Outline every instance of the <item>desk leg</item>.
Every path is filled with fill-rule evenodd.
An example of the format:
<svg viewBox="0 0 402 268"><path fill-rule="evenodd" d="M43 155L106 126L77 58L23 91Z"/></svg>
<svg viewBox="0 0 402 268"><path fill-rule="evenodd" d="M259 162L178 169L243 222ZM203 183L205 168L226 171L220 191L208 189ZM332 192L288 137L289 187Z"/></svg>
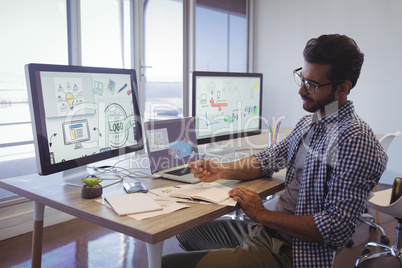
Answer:
<svg viewBox="0 0 402 268"><path fill-rule="evenodd" d="M43 228L44 212L45 206L35 201L34 202L34 227L33 231L32 248L32 256L31 254L32 260L31 267L35 268L37 267L41 267L42 249L43 232Z"/></svg>
<svg viewBox="0 0 402 268"><path fill-rule="evenodd" d="M155 244L146 243L148 256L148 267L151 268L160 268L161 266L162 256L162 252L164 240L160 242Z"/></svg>

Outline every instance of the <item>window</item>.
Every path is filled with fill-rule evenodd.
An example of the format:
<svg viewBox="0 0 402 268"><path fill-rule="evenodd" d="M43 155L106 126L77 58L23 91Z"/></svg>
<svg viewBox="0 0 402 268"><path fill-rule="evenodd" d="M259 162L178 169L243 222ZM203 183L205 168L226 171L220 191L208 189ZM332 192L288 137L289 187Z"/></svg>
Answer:
<svg viewBox="0 0 402 268"><path fill-rule="evenodd" d="M145 105L145 120L163 119L175 117L182 117L183 99L182 101L183 89L183 6L182 1L164 0L146 0L144 6L144 39L145 44L144 79Z"/></svg>
<svg viewBox="0 0 402 268"><path fill-rule="evenodd" d="M183 116L183 14L183 2L179 0L144 0L144 6L145 58L143 66L144 70L145 116L145 120L163 119ZM195 27L195 70L210 71L241 72L247 72L248 39L247 0L196 0Z"/></svg>
<svg viewBox="0 0 402 268"><path fill-rule="evenodd" d="M144 19L136 29L144 29L144 55L140 55L142 70L137 70L138 80L144 82L145 120L155 118L159 119L183 116L183 0L80 0L81 24L81 61L83 65L128 68L133 66L132 21L138 21L130 17L134 14L132 7L144 4ZM0 123L1 138L0 143L0 162L34 156L31 125L24 69L24 65L32 62L58 64L68 64L67 15L66 0L16 0L12 1L0 1L0 28L3 42L0 52ZM248 49L247 0L196 0L195 34L195 70L240 72L247 71Z"/></svg>
<svg viewBox="0 0 402 268"><path fill-rule="evenodd" d="M82 54L82 65L87 66L107 67L118 68L131 68L129 49L130 36L128 30L130 25L128 11L129 1L103 0L86 0L80 1L81 9L81 32Z"/></svg>
<svg viewBox="0 0 402 268"><path fill-rule="evenodd" d="M244 72L247 72L247 42L248 38L247 31L248 27L247 23L246 8L246 0L215 1L211 0L198 0L196 8L195 52L195 70L200 71Z"/></svg>
<svg viewBox="0 0 402 268"><path fill-rule="evenodd" d="M24 66L28 63L34 62L39 63L68 64L67 47L67 34L66 5L65 0L43 0L39 2L28 0L16 0L14 1L0 1L0 31L2 35L2 48L0 52L0 103L0 131L1 135L0 146L0 162L10 160L30 157L34 155L32 132L25 78Z"/></svg>

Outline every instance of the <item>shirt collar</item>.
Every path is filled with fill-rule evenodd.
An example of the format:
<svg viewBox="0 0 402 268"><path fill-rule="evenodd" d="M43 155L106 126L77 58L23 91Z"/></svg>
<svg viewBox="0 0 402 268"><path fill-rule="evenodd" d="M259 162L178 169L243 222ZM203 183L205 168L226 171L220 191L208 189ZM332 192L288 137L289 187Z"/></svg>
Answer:
<svg viewBox="0 0 402 268"><path fill-rule="evenodd" d="M348 101L347 103L336 111L323 117L318 119L317 112L313 114L312 119L312 124L322 125L326 125L334 122L338 122L342 120L344 117L352 113L354 113L354 106L352 101Z"/></svg>

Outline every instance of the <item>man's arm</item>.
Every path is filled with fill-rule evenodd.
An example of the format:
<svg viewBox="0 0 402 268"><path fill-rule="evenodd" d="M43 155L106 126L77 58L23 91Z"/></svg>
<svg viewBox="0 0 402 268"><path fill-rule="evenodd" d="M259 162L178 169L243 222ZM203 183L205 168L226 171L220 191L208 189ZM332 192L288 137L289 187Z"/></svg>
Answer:
<svg viewBox="0 0 402 268"><path fill-rule="evenodd" d="M225 179L248 180L256 178L261 176L260 168L259 164L257 160L254 156L250 156L239 160L239 161L227 163L219 163L215 162L210 159L201 159L201 160L189 163L189 167L191 168L191 171L194 175L194 177L198 178L203 182L212 182L221 179Z"/></svg>
<svg viewBox="0 0 402 268"><path fill-rule="evenodd" d="M325 242L321 234L316 227L314 222L313 215L306 215L302 216L294 215L290 215L278 212L268 210L264 207L261 199L255 191L244 187L240 187L232 190L229 193L235 201L239 202L242 209L246 215L256 222L260 223L272 229L279 231L288 235L305 241L314 242Z"/></svg>

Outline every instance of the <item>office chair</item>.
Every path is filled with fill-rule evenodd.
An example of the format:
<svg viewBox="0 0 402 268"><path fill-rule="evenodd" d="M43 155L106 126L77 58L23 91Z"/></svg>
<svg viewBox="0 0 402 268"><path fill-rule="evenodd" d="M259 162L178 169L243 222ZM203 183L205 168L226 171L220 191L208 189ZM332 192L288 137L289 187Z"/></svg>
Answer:
<svg viewBox="0 0 402 268"><path fill-rule="evenodd" d="M368 201L368 206L373 208L381 212L385 213L394 217L397 219L397 224L395 234L395 246L388 246L374 242L367 243L362 253L362 256L355 262L355 267L359 267L363 262L367 260L384 256L392 256L399 259L400 263L400 266L402 266L402 231L402 209L402 178L395 178L392 188L386 190L375 192L373 197ZM370 247L379 247L382 251L370 252Z"/></svg>
<svg viewBox="0 0 402 268"><path fill-rule="evenodd" d="M368 225L370 230L379 230L381 233L380 240L382 244L384 244L388 245L390 242L389 238L387 237L385 232L383 228L378 224L379 222L379 213L380 212L376 211L376 215L375 217L367 212L367 208L366 211L359 219L361 223L364 223ZM379 141L383 148L386 153L395 137L400 136L402 133L401 131L398 131L394 133L389 133L383 136ZM353 239L349 240L346 246L347 247L349 248L353 246L354 242ZM379 185L376 185L373 191L377 193L379 189Z"/></svg>
<svg viewBox="0 0 402 268"><path fill-rule="evenodd" d="M400 136L402 133L401 131L398 131L394 133L389 133L383 136L379 141L382 146L383 147L385 152L387 152L391 143L395 137Z"/></svg>
<svg viewBox="0 0 402 268"><path fill-rule="evenodd" d="M398 131L394 133L389 133L382 137L379 142L383 147L385 152L387 152L389 148L390 144L391 144L395 137L400 136L402 133L401 131ZM380 222L379 213L380 212L376 211L375 222ZM374 189L374 192L377 192L379 189L379 185L376 185Z"/></svg>

